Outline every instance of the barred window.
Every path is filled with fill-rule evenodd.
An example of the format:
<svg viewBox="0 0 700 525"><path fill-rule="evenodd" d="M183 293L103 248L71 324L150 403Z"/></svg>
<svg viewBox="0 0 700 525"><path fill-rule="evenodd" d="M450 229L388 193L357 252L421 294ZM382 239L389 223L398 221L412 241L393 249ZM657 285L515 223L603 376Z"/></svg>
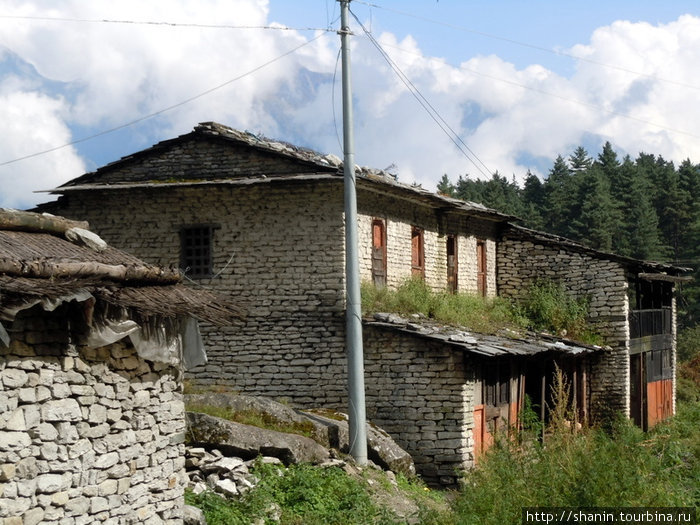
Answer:
<svg viewBox="0 0 700 525"><path fill-rule="evenodd" d="M199 225L193 225L183 226L180 231L181 245L180 264L182 269L188 277L195 278L202 278L211 277L213 273L213 231L219 226L208 224L201 224Z"/></svg>

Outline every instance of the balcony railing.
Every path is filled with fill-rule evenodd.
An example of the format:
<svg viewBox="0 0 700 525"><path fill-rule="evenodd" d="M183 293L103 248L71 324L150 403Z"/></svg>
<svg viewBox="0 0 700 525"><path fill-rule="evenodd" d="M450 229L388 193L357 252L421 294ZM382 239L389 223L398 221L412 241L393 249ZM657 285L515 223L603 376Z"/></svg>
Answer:
<svg viewBox="0 0 700 525"><path fill-rule="evenodd" d="M634 310L630 311L630 337L633 339L650 336L663 335L670 335L672 332L672 312L670 307L669 308Z"/></svg>

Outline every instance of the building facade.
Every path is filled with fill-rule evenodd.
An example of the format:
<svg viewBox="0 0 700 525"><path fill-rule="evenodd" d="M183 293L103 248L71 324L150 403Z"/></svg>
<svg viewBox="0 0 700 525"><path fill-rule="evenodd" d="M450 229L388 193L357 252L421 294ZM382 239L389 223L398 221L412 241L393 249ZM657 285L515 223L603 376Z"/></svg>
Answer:
<svg viewBox="0 0 700 525"><path fill-rule="evenodd" d="M111 243L151 263L183 267L191 284L233 295L248 310L245 324L237 329L204 327L209 362L194 369L191 378L201 384L227 385L242 392L287 399L298 406L346 407L344 215L342 166L339 159L206 122L192 131L89 173L53 191L62 197L40 209L90 221L94 229ZM515 227L512 218L479 205L437 195L421 188L400 183L384 172L357 168L358 229L361 279L379 286L395 287L410 277L422 278L432 289L517 299L535 278L559 280L572 295L591 295L591 320L607 338L608 349L586 349L574 364L587 418L618 410L630 415L630 279L641 274L674 274L677 269L604 255L581 246ZM431 340L369 321L365 323L368 418L391 431L394 438L412 454L423 474L433 481L454 481L454 470L472 466L475 456L498 426L514 419L526 392L525 377L552 376L539 364L526 374L524 361L553 362L549 357L562 353L543 343L521 356L504 341L490 342L506 350L486 351L483 340L464 347L437 334ZM413 386L388 388L390 377Z"/></svg>

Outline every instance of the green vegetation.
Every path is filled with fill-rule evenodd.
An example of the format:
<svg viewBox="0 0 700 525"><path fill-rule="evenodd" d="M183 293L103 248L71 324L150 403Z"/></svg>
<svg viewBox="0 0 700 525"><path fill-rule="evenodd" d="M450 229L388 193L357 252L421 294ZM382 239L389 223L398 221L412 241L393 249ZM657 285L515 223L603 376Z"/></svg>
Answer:
<svg viewBox="0 0 700 525"><path fill-rule="evenodd" d="M338 467L318 468L307 465L293 465L288 468L283 468L258 462L253 471L260 481L254 489L237 500L229 500L208 492L198 495L186 492L186 502L199 507L204 511L209 525L248 525L262 518L261 523L277 523L293 525L343 525L348 524L387 525L401 523L394 513L373 503L366 484L348 475Z"/></svg>
<svg viewBox="0 0 700 525"><path fill-rule="evenodd" d="M595 344L602 344L602 338L593 332L587 322L587 318L589 310L589 298L574 299L566 294L562 285L549 281L539 281L531 286L523 303L522 307L531 327L538 331L545 331L572 339Z"/></svg>
<svg viewBox="0 0 700 525"><path fill-rule="evenodd" d="M519 329L524 327L525 320L509 302L500 298L486 299L471 295L432 291L423 280L414 278L407 280L395 290L387 288L378 289L370 283L363 282L361 290L363 315L368 315L374 312L390 312L406 315L419 314L443 323L466 327L477 332L494 333L503 328Z"/></svg>
<svg viewBox="0 0 700 525"><path fill-rule="evenodd" d="M634 160L629 156L620 159L608 141L594 159L583 147L578 147L566 158L560 155L554 161L545 180L528 172L522 185L495 172L490 180L470 179L469 175L461 175L454 184L446 174L438 184L438 191L452 197L478 202L502 212L522 218L527 226L580 241L593 248L641 259L653 260L693 267L695 280L678 286L679 294L678 309L681 328L690 328L700 323L700 165L685 160L677 166L661 157L641 152Z"/></svg>
<svg viewBox="0 0 700 525"><path fill-rule="evenodd" d="M423 280L414 278L406 281L395 290L386 288L378 289L368 282L362 283L362 305L363 315L379 312L392 312L404 315L419 314L445 324L463 327L479 333L495 333L504 329L517 330L530 329L548 332L592 344L602 344L602 339L591 330L587 323L589 301L585 299L574 299L568 296L561 285L548 281L543 281L533 284L522 304L514 304L502 298L484 298L473 295L432 291Z"/></svg>
<svg viewBox="0 0 700 525"><path fill-rule="evenodd" d="M700 403L683 403L676 418L645 433L626 421L618 421L611 432L587 428L575 433L565 425L555 424L548 430L544 444L528 439L498 441L483 458L478 467L464 475L462 488L458 491L430 490L419 482L398 476L396 486L379 472L366 470L359 474L346 473L341 467L321 468L295 464L287 468L259 463L252 470L260 480L259 485L240 498L229 500L211 493L197 495L186 493L186 501L203 509L210 525L224 524L279 523L283 525L311 524L388 525L409 523L398 511L410 508L411 522L427 525L516 524L521 522L521 508L527 506L700 506Z"/></svg>
<svg viewBox="0 0 700 525"><path fill-rule="evenodd" d="M298 423L292 422L283 422L271 415L252 410L233 410L227 407L220 407L203 404L188 403L186 406L186 411L202 413L243 424L254 426L270 430L287 433L299 434L311 438L314 427L311 422Z"/></svg>
<svg viewBox="0 0 700 525"><path fill-rule="evenodd" d="M458 518L455 523L507 524L520 522L521 508L529 506L565 506L580 507L603 506L697 506L700 502L700 430L700 404L682 406L679 416L669 423L660 425L651 432L645 433L627 421L619 421L611 434L595 429L585 430L577 434L562 430L548 435L544 446L537 443L526 446L511 442L500 442L488 453L479 467L464 476L465 487L455 501L454 510Z"/></svg>

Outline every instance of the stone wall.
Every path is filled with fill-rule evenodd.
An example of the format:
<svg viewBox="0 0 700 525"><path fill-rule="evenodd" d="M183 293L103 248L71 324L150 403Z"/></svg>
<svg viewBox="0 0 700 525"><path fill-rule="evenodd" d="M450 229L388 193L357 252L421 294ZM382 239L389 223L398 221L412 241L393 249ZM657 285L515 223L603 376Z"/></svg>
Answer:
<svg viewBox="0 0 700 525"><path fill-rule="evenodd" d="M446 345L402 334L379 327L364 326L366 400L368 419L391 434L395 441L413 457L418 473L430 484L456 485L457 471L473 467L473 442L472 437L473 417L474 372L463 352L452 350Z"/></svg>
<svg viewBox="0 0 700 525"><path fill-rule="evenodd" d="M434 291L444 291L447 287L447 235L456 235L458 244L458 292L477 294L477 239L486 241L487 258L487 295L492 297L497 294L496 275L496 249L497 227L492 223L474 218L440 216L434 208L414 202L401 200L393 196L359 189L358 194L358 231L361 280L372 281L372 220L383 219L386 228L387 254L387 285L394 288L411 277L411 258L412 252L411 235L413 226L421 228L424 234L425 281Z"/></svg>
<svg viewBox="0 0 700 525"><path fill-rule="evenodd" d="M546 279L563 284L565 291L575 298L587 297L590 301L589 322L605 339L611 350L593 359L590 381L591 410L594 419L608 419L615 411L629 415L629 332L628 315L629 311L628 282L625 268L618 262L567 249L559 245L505 236L499 244L498 275L498 284L500 295L507 298L520 299L524 297L530 285L539 279Z"/></svg>
<svg viewBox="0 0 700 525"><path fill-rule="evenodd" d="M167 266L179 264L180 228L186 224L216 223L213 242L214 277L190 283L230 295L247 310L246 320L239 326L224 329L202 326L209 362L188 372L188 377L198 383L228 385L241 392L287 398L302 406L330 405L344 408L346 396L345 354L343 180L282 184L275 183L240 186L214 186L190 188L163 187L150 190L93 192L82 193L79 200L70 196L61 214L88 220L92 229L110 244L133 254L148 262Z"/></svg>
<svg viewBox="0 0 700 525"><path fill-rule="evenodd" d="M125 342L91 350L71 345L65 305L49 315L37 307L19 314L8 330L12 340L9 349L0 343L0 516L6 524L60 523L66 525L93 523L182 523L183 495L185 482L184 455L185 422L180 373L171 367L142 360Z"/></svg>

